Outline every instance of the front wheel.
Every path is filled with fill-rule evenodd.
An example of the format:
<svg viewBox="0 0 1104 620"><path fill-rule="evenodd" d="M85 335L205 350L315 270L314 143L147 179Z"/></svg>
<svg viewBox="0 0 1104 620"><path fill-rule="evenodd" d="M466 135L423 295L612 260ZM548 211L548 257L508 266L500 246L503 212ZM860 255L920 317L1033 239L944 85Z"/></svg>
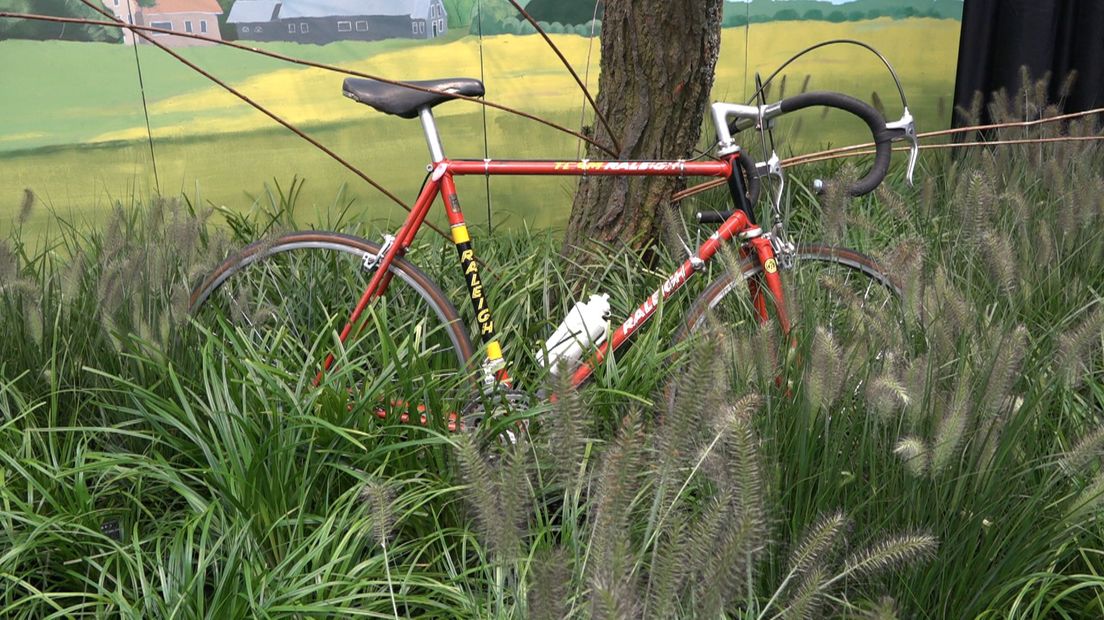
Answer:
<svg viewBox="0 0 1104 620"><path fill-rule="evenodd" d="M798 247L794 268L782 272L786 309L791 320L794 338L811 336L819 330L854 359L878 361L905 342L904 324L898 286L875 260L852 250L827 246L812 245ZM691 307L683 324L675 335L676 345L711 326L726 333L750 334L754 342L742 349L740 362L745 366L758 365L762 373L768 364L773 370L778 354L776 329L761 327L750 299L748 280L761 277L762 267L756 259L748 257L713 281Z"/></svg>
<svg viewBox="0 0 1104 620"><path fill-rule="evenodd" d="M462 399L469 396L472 378L468 364L474 353L466 328L452 304L427 275L402 258L395 258L389 269L392 277L384 295L370 305L344 345L337 338L373 273L364 269L364 257L378 254L380 245L355 236L323 231L302 231L254 243L226 259L194 289L189 302L196 322L210 329L224 329L226 335L238 339L260 363L313 379L328 353L337 353L337 367L332 371L350 379L349 384L407 408L406 403L429 403L450 394Z"/></svg>

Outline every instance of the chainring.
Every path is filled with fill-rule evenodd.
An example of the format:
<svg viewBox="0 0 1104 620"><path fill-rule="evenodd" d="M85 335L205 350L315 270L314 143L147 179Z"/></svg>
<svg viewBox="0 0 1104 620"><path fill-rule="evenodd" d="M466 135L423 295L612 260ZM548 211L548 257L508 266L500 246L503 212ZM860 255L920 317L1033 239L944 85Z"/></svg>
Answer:
<svg viewBox="0 0 1104 620"><path fill-rule="evenodd" d="M514 412L527 410L533 406L533 396L523 390L496 388L493 392L485 393L469 402L461 416L461 430L465 432L474 432L483 426L484 421L490 418L508 415ZM499 440L508 444L517 444L521 434L527 432L528 422L523 420L516 423L516 430L506 429L499 433Z"/></svg>

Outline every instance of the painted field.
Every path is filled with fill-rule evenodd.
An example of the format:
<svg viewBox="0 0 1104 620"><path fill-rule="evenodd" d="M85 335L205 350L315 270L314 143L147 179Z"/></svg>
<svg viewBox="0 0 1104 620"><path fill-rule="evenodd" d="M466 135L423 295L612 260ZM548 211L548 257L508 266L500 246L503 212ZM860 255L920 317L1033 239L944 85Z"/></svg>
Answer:
<svg viewBox="0 0 1104 620"><path fill-rule="evenodd" d="M0 42L0 108L6 115L0 141L0 234L7 230L22 188L31 188L57 213L78 222L98 220L114 201L148 197L156 188L135 70L134 48L101 44L5 41ZM275 181L286 187L295 176L308 180L298 201L302 223L325 222L333 208L353 199L355 217L373 220L402 214L349 172L267 118L155 50L140 49L161 194L186 194L202 202L244 210ZM424 174L425 150L418 123L382 115L340 97L341 76L315 69L305 69L223 48L191 48L187 56L328 145L405 199L412 199ZM750 93L746 79L756 71L769 72L797 49L821 39L860 38L881 50L897 65L922 130L945 125L950 121L940 101L951 99L959 22L951 20L877 20L845 23L795 22L756 24L745 35L744 29L725 29L713 97L738 101ZM546 116L570 127L579 125L582 97L539 37L502 35L484 39L482 52L489 99ZM383 42L321 46L273 45L278 51L400 79L480 74L479 39L455 37L439 43ZM809 89L839 89L865 99L878 92L892 116L899 111L891 80L875 58L857 48L836 48L799 61L787 74L786 93L795 93L810 73ZM574 184L565 180L495 179L491 183L494 222L506 225L554 226L564 220ZM487 113L488 149L492 157L574 158L578 141L520 118L492 110ZM483 116L476 105L458 101L439 108L443 141L451 157L484 156ZM809 111L800 120L800 136L790 136L782 149L797 151L862 139L859 125ZM597 84L598 41L570 35L552 35L580 74L591 56L589 82ZM473 221L487 219L483 179L471 179L460 187ZM44 230L53 215L39 209L26 226ZM794 125L786 124L780 133L794 134Z"/></svg>

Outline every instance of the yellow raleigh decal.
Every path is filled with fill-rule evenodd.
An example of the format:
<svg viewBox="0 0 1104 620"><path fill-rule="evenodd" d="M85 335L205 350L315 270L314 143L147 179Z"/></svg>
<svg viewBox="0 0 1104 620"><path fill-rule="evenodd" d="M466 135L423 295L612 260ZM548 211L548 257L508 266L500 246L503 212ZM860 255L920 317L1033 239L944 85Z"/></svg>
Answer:
<svg viewBox="0 0 1104 620"><path fill-rule="evenodd" d="M769 258L764 264L764 270L768 273L772 274L777 272L777 261L773 258Z"/></svg>
<svg viewBox="0 0 1104 620"><path fill-rule="evenodd" d="M503 358L501 346L498 340L494 340L486 344L487 358L493 361Z"/></svg>
<svg viewBox="0 0 1104 620"><path fill-rule="evenodd" d="M476 314L476 319L479 325L481 338L489 344L494 338L494 326L490 310L487 306L482 283L478 271L478 266L469 240L457 244L462 268L472 304ZM455 238L457 229L452 229ZM463 234L467 236L467 232L465 227Z"/></svg>
<svg viewBox="0 0 1104 620"><path fill-rule="evenodd" d="M462 224L458 224L451 228L451 232L452 238L455 244L460 245L458 244L469 242L470 238L466 225Z"/></svg>

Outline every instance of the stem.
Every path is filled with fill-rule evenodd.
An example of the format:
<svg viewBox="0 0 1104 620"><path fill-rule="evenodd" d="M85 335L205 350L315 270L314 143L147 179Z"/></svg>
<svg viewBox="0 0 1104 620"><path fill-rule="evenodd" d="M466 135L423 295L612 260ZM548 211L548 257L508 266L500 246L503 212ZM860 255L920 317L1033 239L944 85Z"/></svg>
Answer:
<svg viewBox="0 0 1104 620"><path fill-rule="evenodd" d="M397 604L390 572L386 541L381 540L381 547L383 551L385 569L385 573L388 585L389 594L393 609L394 616L396 620L400 618L397 608Z"/></svg>

